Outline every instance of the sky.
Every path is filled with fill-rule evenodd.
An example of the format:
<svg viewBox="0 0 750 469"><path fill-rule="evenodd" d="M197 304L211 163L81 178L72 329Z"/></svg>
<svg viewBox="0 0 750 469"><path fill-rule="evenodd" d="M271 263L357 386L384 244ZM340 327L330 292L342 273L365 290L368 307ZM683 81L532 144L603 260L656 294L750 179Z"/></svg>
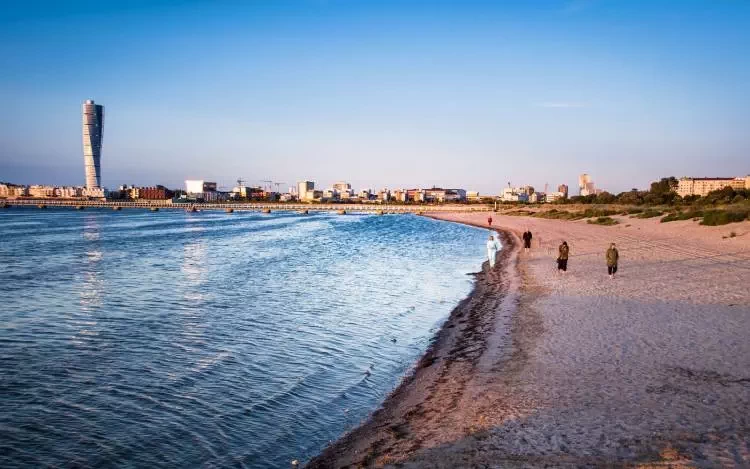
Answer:
<svg viewBox="0 0 750 469"><path fill-rule="evenodd" d="M323 189L339 179L351 182L355 188L458 187L495 195L509 184L555 189L561 182L576 187L578 174L587 172L598 186L613 192L646 187L652 181L665 176L745 176L750 171L750 2L742 0L671 1L545 0L531 1L287 0L259 1L5 1L0 4L0 179L23 184L84 184L80 106L87 98L105 106L102 158L102 183L111 189L121 184L183 186L185 179L215 180L230 189L238 177L253 185L269 179L287 187L307 178Z"/></svg>

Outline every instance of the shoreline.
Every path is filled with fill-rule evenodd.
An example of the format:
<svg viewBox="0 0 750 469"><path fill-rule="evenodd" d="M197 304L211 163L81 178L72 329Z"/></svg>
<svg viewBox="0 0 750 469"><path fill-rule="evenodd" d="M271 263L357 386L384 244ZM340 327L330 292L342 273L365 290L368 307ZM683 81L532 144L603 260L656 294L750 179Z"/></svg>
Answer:
<svg viewBox="0 0 750 469"><path fill-rule="evenodd" d="M497 351L504 351L514 314L519 279L515 272L520 243L514 233L493 227L503 245L494 269L489 270L487 261L482 262L482 271L475 273L475 287L452 311L435 336L425 353L415 364L414 368L386 398L382 404L356 428L345 434L309 462L305 467L310 469L379 466L400 461L422 447L429 447L450 441L469 429L465 426L482 425L480 416L462 414L463 401L471 395L477 397L481 392L473 381L477 375L490 372L501 358L497 356ZM450 410L458 429L446 426L444 420L436 418L446 409ZM507 330L495 331L498 322L507 323ZM484 229L489 228L475 223L464 224Z"/></svg>
<svg viewBox="0 0 750 469"><path fill-rule="evenodd" d="M310 461L309 468L378 467L433 468L480 467L719 467L750 465L750 369L750 291L746 288L750 267L750 222L713 227L685 221L662 224L657 220L620 217L618 226L598 226L581 222L492 215L506 247L495 274L479 273L473 292L455 308L416 367L370 417ZM487 229L484 213L444 213L427 216ZM615 280L608 279L603 255L610 242L617 242L620 253L620 269ZM564 238L572 246L568 272L561 276L554 268L557 246ZM535 235L531 254L522 253L517 234L529 228ZM467 357L450 353L457 351L469 352Z"/></svg>

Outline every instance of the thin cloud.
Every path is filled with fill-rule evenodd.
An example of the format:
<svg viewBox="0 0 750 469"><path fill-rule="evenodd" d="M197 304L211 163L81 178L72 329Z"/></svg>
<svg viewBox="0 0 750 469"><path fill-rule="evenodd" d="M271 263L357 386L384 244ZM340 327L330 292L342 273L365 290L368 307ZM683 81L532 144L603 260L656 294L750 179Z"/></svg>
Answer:
<svg viewBox="0 0 750 469"><path fill-rule="evenodd" d="M540 103L536 105L537 107L550 108L581 108L586 107L586 103L576 102L543 102L545 103Z"/></svg>

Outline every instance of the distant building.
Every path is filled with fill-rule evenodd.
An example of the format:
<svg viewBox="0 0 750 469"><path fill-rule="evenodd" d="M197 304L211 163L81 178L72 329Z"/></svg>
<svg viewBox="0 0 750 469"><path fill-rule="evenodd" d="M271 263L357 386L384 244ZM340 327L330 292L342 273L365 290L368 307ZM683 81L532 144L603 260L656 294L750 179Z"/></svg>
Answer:
<svg viewBox="0 0 750 469"><path fill-rule="evenodd" d="M463 189L452 189L434 188L424 190L424 201L429 202L436 202L440 203L449 202L457 202L466 200L466 191Z"/></svg>
<svg viewBox="0 0 750 469"><path fill-rule="evenodd" d="M322 199L330 201L335 201L339 200L339 191L334 188L330 188L323 191Z"/></svg>
<svg viewBox="0 0 750 469"><path fill-rule="evenodd" d="M28 193L30 197L41 198L49 198L55 196L55 187L53 186L37 185L33 185L28 187Z"/></svg>
<svg viewBox="0 0 750 469"><path fill-rule="evenodd" d="M96 189L101 188L101 151L103 131L103 123L104 115L103 106L95 104L93 100L86 100L82 106L83 136L83 148L85 171L85 181L87 189Z"/></svg>
<svg viewBox="0 0 750 469"><path fill-rule="evenodd" d="M559 191L555 192L551 192L547 194L546 193L545 201L549 203L551 202L555 202L556 200L563 199L567 197L567 193L566 193L562 191Z"/></svg>
<svg viewBox="0 0 750 469"><path fill-rule="evenodd" d="M308 193L313 192L314 194L314 182L305 180L306 181L301 181L297 183L297 191L298 197L300 201L312 200L314 199L308 199L307 196Z"/></svg>
<svg viewBox="0 0 750 469"><path fill-rule="evenodd" d="M309 190L304 194L304 198L301 198L301 200L310 201L319 200L323 198L323 192L319 190L316 190L312 189L314 190Z"/></svg>
<svg viewBox="0 0 750 469"><path fill-rule="evenodd" d="M722 189L728 186L736 190L741 189L750 189L750 175L745 177L725 178L718 177L712 178L694 178L684 177L679 180L678 184L677 193L682 197L693 195L704 196L713 191Z"/></svg>
<svg viewBox="0 0 750 469"><path fill-rule="evenodd" d="M533 192L529 197L529 202L532 203L542 203L546 202L546 194L542 192Z"/></svg>
<svg viewBox="0 0 750 469"><path fill-rule="evenodd" d="M408 194L407 190L403 189L397 189L392 192L392 199L401 202L406 202L408 199Z"/></svg>
<svg viewBox="0 0 750 469"><path fill-rule="evenodd" d="M527 195L527 196L531 196L535 191L534 187L529 185L528 185L518 188L517 190L519 193L523 193Z"/></svg>
<svg viewBox="0 0 750 469"><path fill-rule="evenodd" d="M83 188L79 187L71 186L61 186L55 187L55 191L54 196L61 198L77 198L82 197L83 192Z"/></svg>
<svg viewBox="0 0 750 469"><path fill-rule="evenodd" d="M513 188L509 187L503 189L503 192L501 196L501 200L505 202L529 202L529 195L524 191L519 188Z"/></svg>
<svg viewBox="0 0 750 469"><path fill-rule="evenodd" d="M588 174L584 173L579 176L579 196L586 196L596 194L596 189L594 183Z"/></svg>
<svg viewBox="0 0 750 469"><path fill-rule="evenodd" d="M10 184L0 184L0 197L12 198L19 197L23 197L28 196L28 189L26 186Z"/></svg>
<svg viewBox="0 0 750 469"><path fill-rule="evenodd" d="M136 199L157 200L161 200L172 199L173 193L163 186L158 185L153 187L146 187L136 188Z"/></svg>
<svg viewBox="0 0 750 469"><path fill-rule="evenodd" d="M340 193L347 192L352 190L351 184L341 181L334 183L332 187L337 191Z"/></svg>
<svg viewBox="0 0 750 469"><path fill-rule="evenodd" d="M201 194L207 192L215 192L217 189L217 182L210 182L202 180L185 180L186 192L188 194Z"/></svg>
<svg viewBox="0 0 750 469"><path fill-rule="evenodd" d="M569 189L567 185L566 184L562 184L558 186L557 191L559 193L565 194L563 196L563 197L567 197L569 192Z"/></svg>
<svg viewBox="0 0 750 469"><path fill-rule="evenodd" d="M481 199L480 195L478 191L467 191L466 193L466 197L467 201L474 202L480 201Z"/></svg>
<svg viewBox="0 0 750 469"><path fill-rule="evenodd" d="M406 191L406 200L412 202L425 202L425 190L421 189L410 189Z"/></svg>

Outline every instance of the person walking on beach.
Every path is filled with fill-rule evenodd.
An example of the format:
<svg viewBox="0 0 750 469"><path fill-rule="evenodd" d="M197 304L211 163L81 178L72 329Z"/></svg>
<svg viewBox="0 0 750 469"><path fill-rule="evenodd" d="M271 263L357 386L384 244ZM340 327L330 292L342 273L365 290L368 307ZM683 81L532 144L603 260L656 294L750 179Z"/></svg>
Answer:
<svg viewBox="0 0 750 469"><path fill-rule="evenodd" d="M490 235L486 244L487 248L488 257L489 263L489 268L494 268L496 257L497 252L501 250L502 246L499 241L495 239L493 235Z"/></svg>
<svg viewBox="0 0 750 469"><path fill-rule="evenodd" d="M491 216L489 216L487 220L488 222L488 226L491 227L493 220Z"/></svg>
<svg viewBox="0 0 750 469"><path fill-rule="evenodd" d="M608 270L609 278L613 279L618 267L619 253L614 243L612 243L606 253L606 259Z"/></svg>
<svg viewBox="0 0 750 469"><path fill-rule="evenodd" d="M569 247L566 241L563 241L559 248L559 254L557 259L557 263L558 271L564 273L567 271L567 265L569 254Z"/></svg>
<svg viewBox="0 0 750 469"><path fill-rule="evenodd" d="M523 234L522 237L524 244L524 249L526 253L529 253L530 247L531 249L532 234L528 228L527 229Z"/></svg>

